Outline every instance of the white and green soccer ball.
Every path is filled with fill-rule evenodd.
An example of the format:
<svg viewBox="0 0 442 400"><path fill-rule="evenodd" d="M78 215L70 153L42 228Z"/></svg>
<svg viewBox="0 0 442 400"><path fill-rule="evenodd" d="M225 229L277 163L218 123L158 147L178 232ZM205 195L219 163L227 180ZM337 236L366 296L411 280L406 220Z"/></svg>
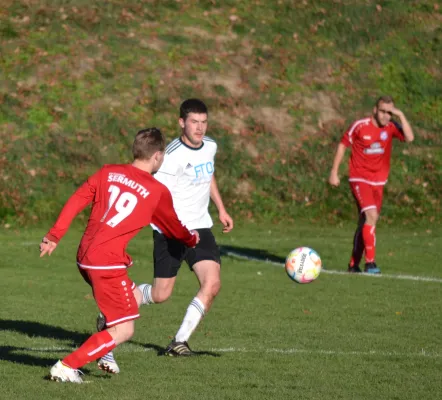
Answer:
<svg viewBox="0 0 442 400"><path fill-rule="evenodd" d="M317 252L310 248L306 247L300 247L291 251L286 258L285 267L288 276L293 280L299 283L309 283L318 278L322 268L322 262L320 257Z"/></svg>

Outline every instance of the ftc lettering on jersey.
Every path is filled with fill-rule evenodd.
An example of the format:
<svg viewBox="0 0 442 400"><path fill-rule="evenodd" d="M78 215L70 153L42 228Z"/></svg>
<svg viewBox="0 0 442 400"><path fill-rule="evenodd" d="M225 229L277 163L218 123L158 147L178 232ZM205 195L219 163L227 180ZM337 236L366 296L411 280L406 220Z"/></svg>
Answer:
<svg viewBox="0 0 442 400"><path fill-rule="evenodd" d="M149 191L143 186L141 185L137 182L127 178L124 174L116 173L109 173L107 182L115 182L120 183L133 189L138 193L144 198L145 198L149 195Z"/></svg>
<svg viewBox="0 0 442 400"><path fill-rule="evenodd" d="M211 180L214 172L214 165L210 160L209 162L200 164L195 166L194 167L195 178L192 183L196 184L203 183Z"/></svg>

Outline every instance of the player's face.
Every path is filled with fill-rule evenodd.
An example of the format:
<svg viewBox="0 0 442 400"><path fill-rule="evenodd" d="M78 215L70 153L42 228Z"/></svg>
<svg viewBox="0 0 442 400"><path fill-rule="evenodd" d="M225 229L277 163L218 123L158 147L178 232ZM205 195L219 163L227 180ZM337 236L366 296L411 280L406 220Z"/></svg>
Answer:
<svg viewBox="0 0 442 400"><path fill-rule="evenodd" d="M185 120L180 118L179 122L182 129L182 139L184 143L191 147L195 147L196 148L201 146L204 137L206 133L208 122L208 118L207 114L189 113Z"/></svg>
<svg viewBox="0 0 442 400"><path fill-rule="evenodd" d="M390 121L392 117L392 111L394 108L394 104L392 103L385 103L381 102L378 106L374 108L374 117L376 120L377 124L381 127L387 125Z"/></svg>

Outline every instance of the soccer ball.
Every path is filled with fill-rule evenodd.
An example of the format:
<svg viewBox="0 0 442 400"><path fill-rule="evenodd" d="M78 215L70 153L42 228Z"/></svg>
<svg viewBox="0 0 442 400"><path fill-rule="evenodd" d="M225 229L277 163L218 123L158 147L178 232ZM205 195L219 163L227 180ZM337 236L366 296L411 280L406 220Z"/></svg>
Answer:
<svg viewBox="0 0 442 400"><path fill-rule="evenodd" d="M317 252L307 247L300 247L291 251L286 258L285 267L288 276L293 280L299 283L309 283L315 280L320 274L322 267L321 259Z"/></svg>

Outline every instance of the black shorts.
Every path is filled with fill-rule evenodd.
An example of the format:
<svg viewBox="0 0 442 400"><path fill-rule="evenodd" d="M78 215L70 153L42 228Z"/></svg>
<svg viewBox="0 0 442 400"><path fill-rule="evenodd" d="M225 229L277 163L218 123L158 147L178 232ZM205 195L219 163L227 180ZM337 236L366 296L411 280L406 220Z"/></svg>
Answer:
<svg viewBox="0 0 442 400"><path fill-rule="evenodd" d="M154 278L169 278L177 276L180 267L184 260L192 271L193 265L200 261L209 260L214 261L221 265L220 252L211 229L206 229L197 229L200 236L200 241L195 248L189 248L176 240L167 238L164 234L154 231L153 235L154 241Z"/></svg>

